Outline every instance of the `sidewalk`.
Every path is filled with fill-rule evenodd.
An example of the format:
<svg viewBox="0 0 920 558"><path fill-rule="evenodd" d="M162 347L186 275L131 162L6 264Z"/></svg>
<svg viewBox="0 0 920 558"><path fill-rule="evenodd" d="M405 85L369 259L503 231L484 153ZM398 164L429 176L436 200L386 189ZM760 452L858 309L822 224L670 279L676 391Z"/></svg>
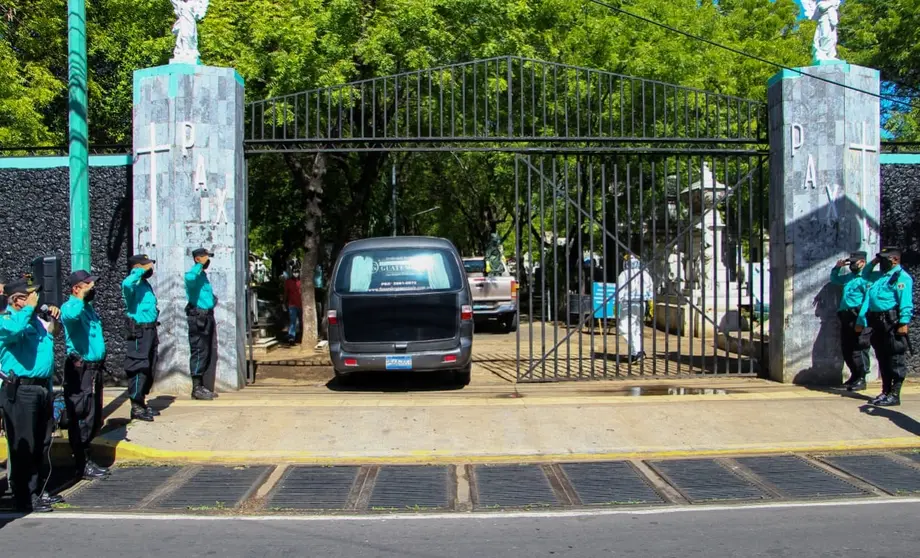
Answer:
<svg viewBox="0 0 920 558"><path fill-rule="evenodd" d="M346 464L431 463L478 463L666 457L812 451L883 450L920 447L920 385L905 386L902 406L891 410L867 407L866 399L880 390L877 385L858 395L781 385L754 379L707 379L660 382L655 381L533 385L474 385L454 391L357 391L334 391L323 385L307 387L262 384L206 402L156 395L151 401L163 411L154 423L128 422L128 401L109 397L109 417L105 433L97 440L115 459L153 461ZM56 451L66 455L66 443ZM637 388L647 394L636 397Z"/></svg>

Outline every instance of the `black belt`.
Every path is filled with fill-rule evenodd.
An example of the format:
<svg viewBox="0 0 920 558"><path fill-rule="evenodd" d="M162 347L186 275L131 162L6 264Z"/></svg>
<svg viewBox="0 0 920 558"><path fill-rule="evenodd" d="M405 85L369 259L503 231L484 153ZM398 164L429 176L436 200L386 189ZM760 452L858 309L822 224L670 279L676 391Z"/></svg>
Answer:
<svg viewBox="0 0 920 558"><path fill-rule="evenodd" d="M20 386L35 386L48 387L50 382L50 378L32 378L22 377L16 376L13 380L14 384L18 382Z"/></svg>
<svg viewBox="0 0 920 558"><path fill-rule="evenodd" d="M135 322L136 327L142 329L156 329L159 324L159 322L144 323L139 323Z"/></svg>
<svg viewBox="0 0 920 558"><path fill-rule="evenodd" d="M186 309L187 314L208 315L214 315L214 308L207 310L195 307Z"/></svg>
<svg viewBox="0 0 920 558"><path fill-rule="evenodd" d="M87 361L83 359L83 358L76 354L71 354L67 356L71 360L76 364L80 365L87 369L92 370L100 370L104 368L104 361Z"/></svg>

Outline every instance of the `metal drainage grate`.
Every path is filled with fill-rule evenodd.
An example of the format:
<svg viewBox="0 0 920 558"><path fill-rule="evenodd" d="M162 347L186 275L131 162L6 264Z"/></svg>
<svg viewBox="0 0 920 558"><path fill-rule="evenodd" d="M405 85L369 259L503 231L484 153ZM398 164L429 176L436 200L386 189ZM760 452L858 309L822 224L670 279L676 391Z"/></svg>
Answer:
<svg viewBox="0 0 920 558"><path fill-rule="evenodd" d="M736 459L737 461L778 489L786 497L799 499L838 496L866 495L864 491L843 480L817 468L797 457L791 456L777 456L775 457L757 457Z"/></svg>
<svg viewBox="0 0 920 558"><path fill-rule="evenodd" d="M370 509L394 509L445 508L449 506L450 480L448 467L402 466L380 468L369 504Z"/></svg>
<svg viewBox="0 0 920 558"><path fill-rule="evenodd" d="M559 503L551 486L540 467L535 465L500 465L496 466L476 466L475 475L478 492L477 508L490 508L544 506L558 505Z"/></svg>
<svg viewBox="0 0 920 558"><path fill-rule="evenodd" d="M272 509L344 509L356 478L359 468L352 466L320 467L305 466L289 468L278 487L266 506Z"/></svg>
<svg viewBox="0 0 920 558"><path fill-rule="evenodd" d="M268 467L226 467L214 466L203 468L176 490L167 495L164 499L154 503L152 507L172 509L216 509L233 508L239 505L255 486L254 485L268 472Z"/></svg>
<svg viewBox="0 0 920 558"><path fill-rule="evenodd" d="M574 463L562 464L561 466L583 504L623 504L662 503L663 499L632 466L625 462L599 462L595 463Z"/></svg>
<svg viewBox="0 0 920 558"><path fill-rule="evenodd" d="M687 459L650 462L652 466L677 488L692 502L719 500L740 500L763 499L764 495L757 487L724 468L715 461L707 459Z"/></svg>
<svg viewBox="0 0 920 558"><path fill-rule="evenodd" d="M110 477L92 482L88 485L80 489L68 499L68 503L76 507L95 508L131 508L137 506L146 496L159 487L173 475L179 471L180 467L153 467L113 468Z"/></svg>
<svg viewBox="0 0 920 558"><path fill-rule="evenodd" d="M825 461L886 491L893 494L920 492L920 470L911 466L897 462L882 455L848 455L840 456L824 457Z"/></svg>

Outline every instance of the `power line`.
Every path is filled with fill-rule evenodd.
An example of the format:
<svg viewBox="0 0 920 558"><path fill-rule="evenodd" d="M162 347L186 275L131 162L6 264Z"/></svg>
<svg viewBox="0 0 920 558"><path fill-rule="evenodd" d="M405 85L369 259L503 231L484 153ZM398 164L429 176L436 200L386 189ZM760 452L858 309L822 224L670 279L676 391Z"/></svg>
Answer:
<svg viewBox="0 0 920 558"><path fill-rule="evenodd" d="M746 52L684 31L614 6L600 0L586 0L586 1L609 9L613 11L645 22L664 29L733 53L769 65L785 70L794 72L800 75L875 97L886 101L904 106L910 109L914 108L912 104L904 102L898 99L885 96L815 75L808 74L802 71Z"/></svg>

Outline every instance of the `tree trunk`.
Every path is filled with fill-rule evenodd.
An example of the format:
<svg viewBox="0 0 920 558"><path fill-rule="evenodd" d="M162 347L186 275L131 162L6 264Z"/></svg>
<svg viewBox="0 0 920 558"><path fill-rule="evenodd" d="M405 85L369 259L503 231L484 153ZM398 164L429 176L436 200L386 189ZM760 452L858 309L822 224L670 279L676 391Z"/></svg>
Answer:
<svg viewBox="0 0 920 558"><path fill-rule="evenodd" d="M285 159L292 171L295 181L305 192L305 221L303 247L304 255L301 267L301 285L303 324L302 347L314 347L319 339L319 329L314 278L314 270L319 260L322 247L321 236L322 217L323 215L321 206L324 188L324 178L327 168L326 154L319 153L314 156L312 168L308 174L301 160L293 155L287 155Z"/></svg>

